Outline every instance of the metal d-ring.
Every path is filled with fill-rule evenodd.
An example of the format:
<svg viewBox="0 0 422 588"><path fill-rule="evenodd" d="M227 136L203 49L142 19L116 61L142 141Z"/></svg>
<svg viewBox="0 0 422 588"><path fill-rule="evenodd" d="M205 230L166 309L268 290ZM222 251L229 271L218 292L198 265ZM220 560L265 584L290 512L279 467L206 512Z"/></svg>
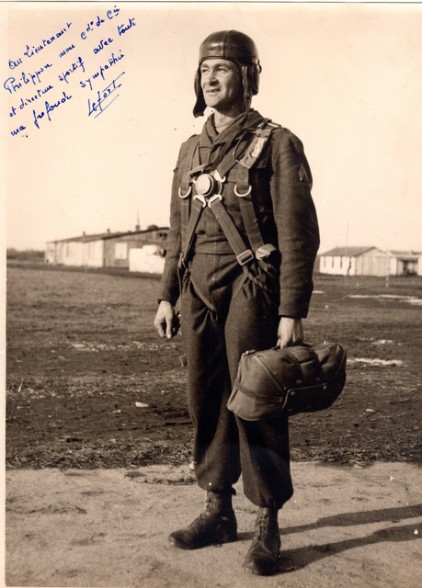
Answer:
<svg viewBox="0 0 422 588"><path fill-rule="evenodd" d="M215 169L212 173L218 182L222 184L226 181L226 176L221 177L220 173L219 173L218 169Z"/></svg>
<svg viewBox="0 0 422 588"><path fill-rule="evenodd" d="M179 186L178 195L181 199L185 199L191 194L192 190L192 186L190 185L189 184L189 188L186 194L182 195L181 190L181 189Z"/></svg>
<svg viewBox="0 0 422 588"><path fill-rule="evenodd" d="M235 195L238 197L243 198L247 196L251 193L252 189L251 185L249 185L248 190L244 193L239 193L237 189L237 185L235 185L234 190Z"/></svg>

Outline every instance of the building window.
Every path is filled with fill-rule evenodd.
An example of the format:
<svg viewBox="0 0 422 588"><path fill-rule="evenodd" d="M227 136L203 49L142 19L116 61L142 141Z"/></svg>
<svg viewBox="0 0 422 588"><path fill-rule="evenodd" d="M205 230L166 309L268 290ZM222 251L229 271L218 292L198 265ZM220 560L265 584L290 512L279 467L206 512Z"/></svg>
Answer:
<svg viewBox="0 0 422 588"><path fill-rule="evenodd" d="M115 257L116 259L125 260L127 259L127 243L123 242L119 242L121 243L115 243Z"/></svg>

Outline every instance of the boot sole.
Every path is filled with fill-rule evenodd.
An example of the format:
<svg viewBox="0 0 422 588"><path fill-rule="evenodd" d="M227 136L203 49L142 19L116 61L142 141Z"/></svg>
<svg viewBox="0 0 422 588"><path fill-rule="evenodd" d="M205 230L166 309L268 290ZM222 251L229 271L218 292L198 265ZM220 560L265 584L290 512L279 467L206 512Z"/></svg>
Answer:
<svg viewBox="0 0 422 588"><path fill-rule="evenodd" d="M237 540L237 533L235 534L229 534L217 539L214 541L207 542L193 545L184 543L171 536L169 538L169 542L172 546L180 549L189 550L199 549L205 547L215 545L219 545L227 543L236 542Z"/></svg>
<svg viewBox="0 0 422 588"><path fill-rule="evenodd" d="M242 569L247 573L255 574L253 575L268 576L273 575L281 571L281 553L279 553L272 562L268 561L268 567L260 567L255 564L255 562L251 562L248 564L243 562Z"/></svg>
<svg viewBox="0 0 422 588"><path fill-rule="evenodd" d="M278 565L274 568L263 570L262 570L255 568L251 568L243 565L243 569L247 575L251 574L259 576L270 576L280 572L280 566Z"/></svg>

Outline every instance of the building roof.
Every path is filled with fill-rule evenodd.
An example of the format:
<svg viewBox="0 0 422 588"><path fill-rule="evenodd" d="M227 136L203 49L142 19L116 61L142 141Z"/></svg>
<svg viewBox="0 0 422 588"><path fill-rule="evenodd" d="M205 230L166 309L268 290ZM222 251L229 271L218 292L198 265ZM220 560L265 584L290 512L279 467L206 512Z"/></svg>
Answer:
<svg viewBox="0 0 422 588"><path fill-rule="evenodd" d="M361 255L373 249L378 249L373 246L362 246L360 247L336 247L322 254L321 253L321 257L327 256L344 257L356 257Z"/></svg>
<svg viewBox="0 0 422 588"><path fill-rule="evenodd" d="M49 243L70 242L87 242L101 240L108 237L114 236L115 237L121 235L125 233L117 233L105 232L107 233L91 234L89 235L85 234L75 237L59 239L53 241L49 241Z"/></svg>
<svg viewBox="0 0 422 588"><path fill-rule="evenodd" d="M389 254L401 260L409 260L416 261L421 254L422 256L422 252L415 251L411 250L405 251L389 250Z"/></svg>
<svg viewBox="0 0 422 588"><path fill-rule="evenodd" d="M49 241L47 243L74 242L89 242L115 238L126 236L159 231L168 230L168 227L162 227L160 228L149 229L141 230L127 231L121 232L114 232L108 231L103 233L93 234L88 235L84 233L80 236Z"/></svg>
<svg viewBox="0 0 422 588"><path fill-rule="evenodd" d="M130 236L142 234L159 232L164 231L168 231L170 227L156 227L156 228L140 230L128 231L120 233L108 234L103 238L106 239L110 239L114 238Z"/></svg>

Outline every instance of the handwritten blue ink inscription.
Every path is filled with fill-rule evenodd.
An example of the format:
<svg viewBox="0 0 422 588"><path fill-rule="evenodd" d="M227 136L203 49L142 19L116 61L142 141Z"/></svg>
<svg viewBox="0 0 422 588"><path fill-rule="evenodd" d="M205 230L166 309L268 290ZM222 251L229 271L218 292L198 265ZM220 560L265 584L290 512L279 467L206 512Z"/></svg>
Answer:
<svg viewBox="0 0 422 588"><path fill-rule="evenodd" d="M70 67L66 72L62 72L58 77L59 80L64 82L68 84L69 83L68 78L73 73L78 70L78 68L82 69L82 72L85 73L85 65L83 59L79 56L76 62L72 63Z"/></svg>
<svg viewBox="0 0 422 588"><path fill-rule="evenodd" d="M52 112L60 107L67 102L72 99L72 96L67 95L66 92L62 92L62 98L50 104L48 101L45 101L44 108L39 114L33 109L34 124L39 130L40 128L39 120L44 119L45 115L50 123L52 121L51 114Z"/></svg>
<svg viewBox="0 0 422 588"><path fill-rule="evenodd" d="M116 56L113 52L108 59L108 63L104 63L89 77L84 80L80 80L80 86L83 88L89 87L90 90L93 90L93 81L100 77L104 82L106 78L106 73L108 69L119 63L125 56L120 49L120 53Z"/></svg>
<svg viewBox="0 0 422 588"><path fill-rule="evenodd" d="M120 13L120 8L117 8L117 6L114 6L113 10L107 10L103 19L101 16L97 15L96 19L88 22L86 25L85 30L80 33L81 40L88 40L88 35L96 29L100 27L105 23L117 17Z"/></svg>
<svg viewBox="0 0 422 588"><path fill-rule="evenodd" d="M67 47L63 50L59 52L59 57L61 58L68 54L68 53L74 49L75 49L75 45L72 43L71 45Z"/></svg>
<svg viewBox="0 0 422 588"><path fill-rule="evenodd" d="M23 86L31 83L34 85L41 83L41 74L46 70L52 66L52 64L48 63L46 65L33 73L29 72L22 72L21 76L17 79L14 77L10 77L6 79L3 85L6 91L12 94L20 90Z"/></svg>
<svg viewBox="0 0 422 588"><path fill-rule="evenodd" d="M12 137L22 136L29 137L28 128L37 129L36 133L52 123L66 112L76 112L65 107L70 101L77 102L87 92L84 99L87 106L87 119L92 120L97 118L106 111L120 95L120 91L123 85L124 67L127 46L126 36L137 27L136 18L123 15L124 10L115 4L112 8L98 10L89 20L65 19L49 31L39 31L34 39L23 39L21 46L7 61L9 73L0 82L0 91L5 92L9 100L8 110L10 119L13 119L13 128L9 129Z"/></svg>
<svg viewBox="0 0 422 588"><path fill-rule="evenodd" d="M113 44L113 40L110 36L109 38L105 40L103 39L102 38L98 46L93 49L94 54L98 54L101 51L107 46L109 46L112 42Z"/></svg>
<svg viewBox="0 0 422 588"><path fill-rule="evenodd" d="M57 40L61 38L70 28L73 22L66 22L66 26L54 35L49 38L45 39L44 38L36 45L32 45L31 47L27 44L24 52L24 56L30 58L47 48Z"/></svg>
<svg viewBox="0 0 422 588"><path fill-rule="evenodd" d="M128 23L126 24L124 24L118 25L117 30L119 36L121 36L131 29L135 26L136 26L135 18L130 18Z"/></svg>

